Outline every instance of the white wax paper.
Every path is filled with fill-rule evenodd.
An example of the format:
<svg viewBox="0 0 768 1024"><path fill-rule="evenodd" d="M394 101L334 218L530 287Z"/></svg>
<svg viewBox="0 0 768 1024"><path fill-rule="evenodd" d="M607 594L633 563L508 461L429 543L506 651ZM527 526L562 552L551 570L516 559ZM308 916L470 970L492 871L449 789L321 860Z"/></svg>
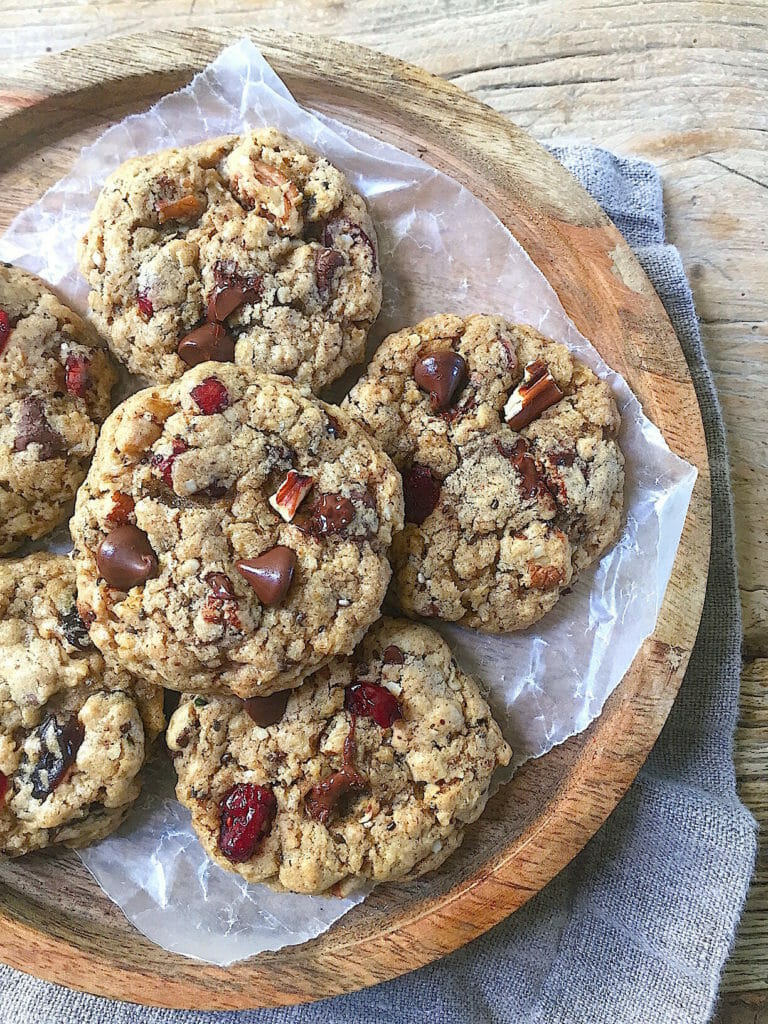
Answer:
<svg viewBox="0 0 768 1024"><path fill-rule="evenodd" d="M626 456L626 525L619 542L536 627L510 637L489 637L450 625L440 627L455 649L459 662L483 683L519 765L585 728L598 714L654 626L670 573L696 474L695 469L672 453L621 377L613 373L567 317L554 291L500 221L463 187L417 159L345 125L300 108L251 42L245 40L227 49L183 91L164 98L148 112L124 119L83 152L70 173L16 220L0 243L0 258L23 265L56 285L71 304L85 311L87 288L76 267L75 248L106 175L129 156L272 124L325 154L368 199L378 231L385 286L383 310L372 337L372 346L386 334L437 312L491 312L532 326L566 344L611 384L624 421L619 439ZM250 886L209 863L190 828L188 813L173 800L171 768L161 756L151 770L143 798L118 834L81 853L84 863L138 929L167 949L222 965L317 936L364 896L342 900L276 894L262 886Z"/></svg>

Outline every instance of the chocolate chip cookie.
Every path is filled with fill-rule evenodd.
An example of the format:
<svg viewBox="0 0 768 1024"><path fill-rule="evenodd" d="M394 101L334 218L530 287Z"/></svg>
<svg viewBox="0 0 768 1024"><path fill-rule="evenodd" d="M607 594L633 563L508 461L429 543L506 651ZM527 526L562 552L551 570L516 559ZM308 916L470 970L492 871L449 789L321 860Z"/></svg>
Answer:
<svg viewBox="0 0 768 1024"><path fill-rule="evenodd" d="M526 628L551 609L578 572L594 562L618 537L623 509L624 459L616 439L621 420L609 387L567 351L529 327L510 324L498 317L439 315L388 337L379 347L366 373L349 394L344 406L359 415L403 473L406 526L392 546L393 588L403 612L453 621L493 634Z"/></svg>
<svg viewBox="0 0 768 1024"><path fill-rule="evenodd" d="M0 570L0 855L16 856L56 843L79 847L105 836L120 824L140 791L140 774L151 742L163 728L162 693L122 671L110 670L93 644L76 605L74 566L67 557L38 553L23 559L4 561Z"/></svg>
<svg viewBox="0 0 768 1024"><path fill-rule="evenodd" d="M289 376L317 391L363 358L367 333L381 306L381 283L375 230L363 198L353 191L343 174L325 159L271 128L128 160L111 175L100 194L79 253L81 270L91 286L90 305L95 319L119 359L149 382L170 383L189 367L207 360L230 361Z"/></svg>
<svg viewBox="0 0 768 1024"><path fill-rule="evenodd" d="M336 658L297 690L267 699L206 698L185 693L166 735L178 775L177 796L192 812L193 825L208 855L223 867L238 872L248 880L303 893L318 893L365 878L377 882L413 878L438 867L461 844L467 825L479 818L486 804L491 777L497 765L507 765L512 754L475 682L457 667L445 642L432 629L403 620L382 619L370 630L352 658Z"/></svg>
<svg viewBox="0 0 768 1024"><path fill-rule="evenodd" d="M108 353L91 328L80 317L64 306L39 278L4 263L0 267L0 518L3 524L0 553L9 553L27 540L40 538L64 518L87 469L100 424L109 411L109 399L115 376Z"/></svg>
<svg viewBox="0 0 768 1024"><path fill-rule="evenodd" d="M207 363L191 369L177 382L144 390L120 405L105 423L89 475L79 493L72 528L81 612L93 619L90 634L109 662L176 690L233 692L244 698L294 686L334 656L350 652L377 615L391 575L387 555L393 534L403 528L402 483L391 461L350 415L323 403L287 379L228 364Z"/></svg>

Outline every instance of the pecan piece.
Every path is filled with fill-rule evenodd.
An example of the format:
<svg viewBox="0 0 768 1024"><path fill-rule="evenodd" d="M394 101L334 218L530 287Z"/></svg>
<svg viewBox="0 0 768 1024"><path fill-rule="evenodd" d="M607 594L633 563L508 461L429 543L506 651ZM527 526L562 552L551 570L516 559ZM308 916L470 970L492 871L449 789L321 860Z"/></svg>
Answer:
<svg viewBox="0 0 768 1024"><path fill-rule="evenodd" d="M291 522L299 506L311 489L314 483L314 478L299 473L291 469L275 494L269 498L269 503L285 522Z"/></svg>
<svg viewBox="0 0 768 1024"><path fill-rule="evenodd" d="M155 205L159 223L163 224L170 220L187 220L199 217L204 207L203 201L190 193L179 198L171 200L158 199Z"/></svg>
<svg viewBox="0 0 768 1024"><path fill-rule="evenodd" d="M544 360L536 360L525 367L523 380L511 394L504 408L504 417L512 430L521 430L537 418L548 408L560 401L563 397L563 392L559 389Z"/></svg>

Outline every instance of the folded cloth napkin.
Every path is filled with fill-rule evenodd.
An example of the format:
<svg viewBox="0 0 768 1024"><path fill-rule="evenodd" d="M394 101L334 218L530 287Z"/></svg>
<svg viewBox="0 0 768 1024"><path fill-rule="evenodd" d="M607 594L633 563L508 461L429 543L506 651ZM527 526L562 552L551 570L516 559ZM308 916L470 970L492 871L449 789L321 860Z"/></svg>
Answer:
<svg viewBox="0 0 768 1024"><path fill-rule="evenodd" d="M0 966L0 1020L5 1024L103 1024L363 1024L408 1024L426 1019L432 1024L690 1024L707 1020L713 1008L721 969L734 936L756 853L756 824L736 795L732 750L741 668L741 631L728 464L724 430L712 379L704 359L691 293L677 251L665 243L660 179L651 165L589 147L571 146L553 151L603 207L632 246L665 305L685 351L702 410L711 466L713 515L710 573L700 632L680 694L659 741L625 799L587 847L561 875L522 910L473 943L425 969L359 993L303 1007L238 1013L179 1012L149 1009L78 994Z"/></svg>

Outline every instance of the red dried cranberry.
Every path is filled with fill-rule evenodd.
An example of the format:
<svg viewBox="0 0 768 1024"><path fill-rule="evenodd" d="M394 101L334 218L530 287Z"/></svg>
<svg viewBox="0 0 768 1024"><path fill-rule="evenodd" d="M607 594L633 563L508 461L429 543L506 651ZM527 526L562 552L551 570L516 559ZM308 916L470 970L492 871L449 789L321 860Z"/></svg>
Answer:
<svg viewBox="0 0 768 1024"><path fill-rule="evenodd" d="M5 310L0 309L0 354L1 356L7 344L12 331L12 327L9 315Z"/></svg>
<svg viewBox="0 0 768 1024"><path fill-rule="evenodd" d="M7 777L4 773L0 772L0 804L1 806L9 787L9 781Z"/></svg>
<svg viewBox="0 0 768 1024"><path fill-rule="evenodd" d="M67 391L72 395L80 398L84 397L88 387L88 371L91 361L86 356L71 354L66 358L65 369L65 381Z"/></svg>
<svg viewBox="0 0 768 1024"><path fill-rule="evenodd" d="M233 863L241 863L250 859L260 842L271 830L277 811L277 801L271 789L267 787L248 783L237 783L229 789L219 804L220 818L220 830L218 846L223 855Z"/></svg>
<svg viewBox="0 0 768 1024"><path fill-rule="evenodd" d="M67 777L70 769L75 761L77 753L84 739L84 728L76 714L61 725L55 715L49 715L37 730L39 736L41 753L30 773L31 793L34 799L43 800Z"/></svg>
<svg viewBox="0 0 768 1024"><path fill-rule="evenodd" d="M403 477L403 485L405 512L405 520L420 526L434 510L438 503L440 491L440 482L434 479L429 468L421 464L415 463L405 473Z"/></svg>
<svg viewBox="0 0 768 1024"><path fill-rule="evenodd" d="M300 531L313 537L317 537L336 534L344 530L352 521L355 515L355 507L349 499L337 494L330 493L318 496L302 516L294 522Z"/></svg>
<svg viewBox="0 0 768 1024"><path fill-rule="evenodd" d="M134 511L135 505L133 498L131 496L121 492L115 492L112 496L113 507L105 517L107 522L117 526L127 524Z"/></svg>
<svg viewBox="0 0 768 1024"><path fill-rule="evenodd" d="M207 377L189 393L204 415L212 415L220 412L229 407L229 397L226 387L216 377Z"/></svg>
<svg viewBox="0 0 768 1024"><path fill-rule="evenodd" d="M169 455L155 454L151 460L151 466L157 468L164 482L168 487L172 487L172 471L173 465L177 457L188 450L188 446L182 438L176 437L172 439L172 451Z"/></svg>
<svg viewBox="0 0 768 1024"><path fill-rule="evenodd" d="M345 693L345 706L352 715L371 718L382 728L390 728L395 721L403 717L402 707L393 694L383 686L368 682L356 682L347 687Z"/></svg>
<svg viewBox="0 0 768 1024"><path fill-rule="evenodd" d="M154 311L153 304L146 290L141 290L137 292L137 302L141 318L147 323L152 318Z"/></svg>

